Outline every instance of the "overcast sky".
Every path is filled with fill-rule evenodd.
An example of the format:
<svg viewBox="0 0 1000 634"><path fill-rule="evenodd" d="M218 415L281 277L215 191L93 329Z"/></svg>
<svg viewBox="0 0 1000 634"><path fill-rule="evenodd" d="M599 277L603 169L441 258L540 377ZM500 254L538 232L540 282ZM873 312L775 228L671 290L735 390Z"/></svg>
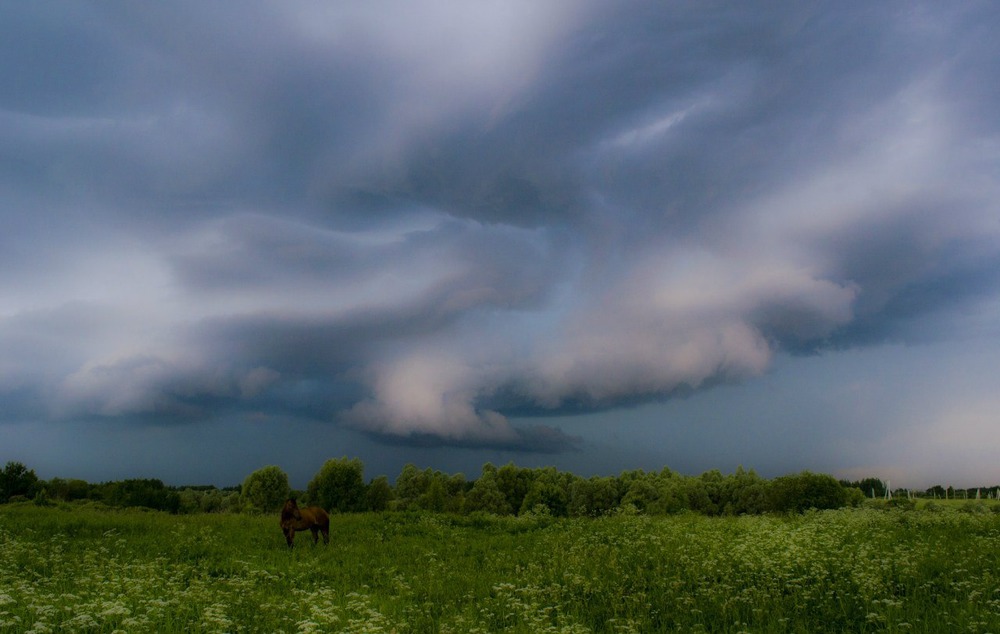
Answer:
<svg viewBox="0 0 1000 634"><path fill-rule="evenodd" d="M280 465L301 488L327 457L360 456L368 477L397 474L406 462L476 477L483 462L557 466L584 475L666 467L691 474L743 465L769 477L806 468L846 477L879 476L901 486L1000 484L1000 38L1000 5L990 2L486 2L31 2L0 5L0 461L20 460L40 475L102 480L155 476L171 483L234 484L266 463Z"/></svg>

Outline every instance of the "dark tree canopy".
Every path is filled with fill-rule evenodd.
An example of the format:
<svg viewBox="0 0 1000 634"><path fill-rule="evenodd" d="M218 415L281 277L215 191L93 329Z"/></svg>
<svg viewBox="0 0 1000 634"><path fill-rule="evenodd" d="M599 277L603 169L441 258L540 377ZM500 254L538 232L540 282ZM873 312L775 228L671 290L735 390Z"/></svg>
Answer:
<svg viewBox="0 0 1000 634"><path fill-rule="evenodd" d="M0 474L0 502L5 502L16 496L32 497L38 492L38 479L34 471L29 469L22 463L9 460Z"/></svg>
<svg viewBox="0 0 1000 634"><path fill-rule="evenodd" d="M363 476L364 468L362 461L357 458L351 459L343 458L327 460L308 485L308 496L310 504L315 504L329 511L346 512L356 512L366 510L366 489Z"/></svg>

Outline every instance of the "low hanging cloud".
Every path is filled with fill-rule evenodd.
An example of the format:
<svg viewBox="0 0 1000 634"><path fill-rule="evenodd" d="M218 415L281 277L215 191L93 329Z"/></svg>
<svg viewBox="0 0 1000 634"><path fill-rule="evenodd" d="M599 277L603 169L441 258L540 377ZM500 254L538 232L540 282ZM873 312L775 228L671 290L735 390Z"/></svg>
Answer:
<svg viewBox="0 0 1000 634"><path fill-rule="evenodd" d="M1000 297L1000 219L997 160L1000 138L999 47L984 25L997 21L992 5L911 4L847 9L837 4L715 7L638 3L625 10L592 3L400 3L395 10L308 3L287 6L225 3L178 7L75 3L68 17L25 4L0 26L0 192L5 230L0 236L0 412L13 419L113 419L193 424L225 414L291 413L356 428L386 442L555 451L577 446L572 430L518 425L519 414L590 412L676 396L727 382L752 381L767 371L776 355L935 337L963 328L961 314Z"/></svg>

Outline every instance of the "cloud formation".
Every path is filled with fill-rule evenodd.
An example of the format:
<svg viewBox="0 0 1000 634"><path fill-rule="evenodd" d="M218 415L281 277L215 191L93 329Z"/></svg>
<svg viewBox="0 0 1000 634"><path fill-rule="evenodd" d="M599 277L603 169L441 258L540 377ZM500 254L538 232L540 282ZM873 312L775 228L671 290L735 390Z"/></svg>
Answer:
<svg viewBox="0 0 1000 634"><path fill-rule="evenodd" d="M996 302L1000 293L1000 91L1000 47L987 27L1000 17L992 4L764 5L533 3L222 4L74 3L10 7L0 29L0 298L0 416L8 421L104 418L189 424L223 415L282 412L356 428L389 442L555 451L576 445L573 434L511 422L516 414L586 412L656 400L765 374L775 355L944 337L967 326L961 315Z"/></svg>

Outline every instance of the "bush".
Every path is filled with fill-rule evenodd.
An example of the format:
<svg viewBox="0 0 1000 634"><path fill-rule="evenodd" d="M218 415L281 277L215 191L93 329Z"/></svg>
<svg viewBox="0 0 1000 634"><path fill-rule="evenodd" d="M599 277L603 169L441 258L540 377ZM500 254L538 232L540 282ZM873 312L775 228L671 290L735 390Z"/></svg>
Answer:
<svg viewBox="0 0 1000 634"><path fill-rule="evenodd" d="M36 506L52 506L55 504L49 498L44 488L41 489L40 488L34 497L33 501Z"/></svg>
<svg viewBox="0 0 1000 634"><path fill-rule="evenodd" d="M855 508L862 506L865 502L865 496L860 489L853 487L845 487L846 494L845 505Z"/></svg>
<svg viewBox="0 0 1000 634"><path fill-rule="evenodd" d="M895 497L887 502L887 506L890 508L909 511L915 509L917 505L916 501L905 497Z"/></svg>
<svg viewBox="0 0 1000 634"><path fill-rule="evenodd" d="M989 512L987 505L979 501L970 500L964 503L959 509L960 512L974 514L985 514Z"/></svg>

